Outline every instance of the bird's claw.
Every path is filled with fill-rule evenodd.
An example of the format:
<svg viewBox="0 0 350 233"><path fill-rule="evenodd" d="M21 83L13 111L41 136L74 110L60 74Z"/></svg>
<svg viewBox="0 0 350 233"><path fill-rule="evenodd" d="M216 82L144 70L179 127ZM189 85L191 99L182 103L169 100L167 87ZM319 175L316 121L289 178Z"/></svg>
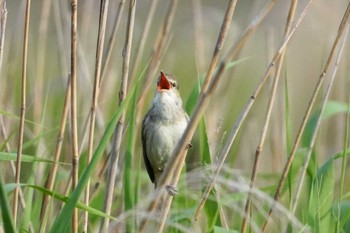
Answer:
<svg viewBox="0 0 350 233"><path fill-rule="evenodd" d="M190 143L192 142L189 142L186 147L186 149L192 148L194 146Z"/></svg>
<svg viewBox="0 0 350 233"><path fill-rule="evenodd" d="M178 194L178 189L177 191L176 187L169 185L168 185L165 187L169 195L174 196Z"/></svg>

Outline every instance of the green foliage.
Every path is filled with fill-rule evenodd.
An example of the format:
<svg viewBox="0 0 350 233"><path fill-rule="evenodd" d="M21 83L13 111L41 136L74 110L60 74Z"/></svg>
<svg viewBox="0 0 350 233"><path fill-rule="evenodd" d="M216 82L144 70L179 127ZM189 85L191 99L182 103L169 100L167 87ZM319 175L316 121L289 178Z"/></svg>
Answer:
<svg viewBox="0 0 350 233"><path fill-rule="evenodd" d="M9 206L9 202L7 196L5 185L4 185L2 176L0 176L0 204L2 219L4 224L3 225L5 232L10 233L15 233L16 231L11 211Z"/></svg>
<svg viewBox="0 0 350 233"><path fill-rule="evenodd" d="M335 176L334 167L334 159L330 158L318 169L317 174L315 178L312 183L309 204L308 208L309 212L309 218L308 222L314 232L335 232L335 220L332 212L334 197Z"/></svg>

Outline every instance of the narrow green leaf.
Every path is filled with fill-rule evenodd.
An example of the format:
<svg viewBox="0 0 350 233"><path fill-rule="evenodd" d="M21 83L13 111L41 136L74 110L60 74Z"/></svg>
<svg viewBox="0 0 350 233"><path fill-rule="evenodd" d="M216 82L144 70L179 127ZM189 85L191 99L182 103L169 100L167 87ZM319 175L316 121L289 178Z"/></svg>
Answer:
<svg viewBox="0 0 350 233"><path fill-rule="evenodd" d="M63 202L67 202L68 198L68 197L59 193L52 191L49 190L43 187L37 185L25 184L24 185L23 183L19 185L23 187L28 187L38 191L42 193L50 196L54 198ZM101 211L86 205L86 204L80 202L76 202L76 207L82 210L87 211L91 214L93 214L97 216L102 217L108 218L115 219L114 217L108 215ZM8 193L14 190L14 189L17 185L14 183L10 183L5 185L5 189L6 193Z"/></svg>
<svg viewBox="0 0 350 233"><path fill-rule="evenodd" d="M10 113L0 109L0 115L4 115L4 116L12 118L18 120L20 119L20 117L12 113ZM26 120L25 118L25 123L29 123L33 125L38 126L42 128L44 128L44 126L32 121Z"/></svg>
<svg viewBox="0 0 350 233"><path fill-rule="evenodd" d="M47 159L31 155L22 154L22 162L41 162L50 163L54 163L54 161ZM15 152L0 152L0 161L16 161L17 157L17 153ZM59 164L64 165L70 165L69 163L59 162Z"/></svg>
<svg viewBox="0 0 350 233"><path fill-rule="evenodd" d="M214 232L217 233L238 233L239 231L227 229L222 227L216 226L214 228Z"/></svg>
<svg viewBox="0 0 350 233"><path fill-rule="evenodd" d="M0 205L3 222L3 227L6 233L15 233L16 231L15 225L13 220L11 211L9 205L9 201L7 197L7 194L5 186L3 182L3 179L1 175L0 177Z"/></svg>
<svg viewBox="0 0 350 233"><path fill-rule="evenodd" d="M322 119L326 119L340 113L344 113L348 112L348 105L344 103L334 101L330 101L326 104L322 118ZM310 143L312 136L314 133L316 125L319 115L319 111L315 111L310 118L306 126L304 134L302 138L302 146L304 147L308 147Z"/></svg>
<svg viewBox="0 0 350 233"><path fill-rule="evenodd" d="M129 116L129 121L128 134L127 138L125 155L124 166L124 189L123 187L124 193L124 200L125 212L133 208L136 202L135 203L136 196L137 198L136 186L132 187L133 180L132 175L135 174L133 170L133 161L135 161L134 152L135 147L136 131L136 113L138 98L139 86L137 83L136 90L132 97L130 109L132 111L128 114ZM136 222L132 222L131 224L127 223L127 232L135 232Z"/></svg>
<svg viewBox="0 0 350 233"><path fill-rule="evenodd" d="M314 232L324 232L325 229L328 232L334 232L335 223L332 214L332 208L334 196L335 175L334 172L334 161L333 157L325 162L318 170L317 175L313 181L311 191L309 205L309 225L313 228Z"/></svg>

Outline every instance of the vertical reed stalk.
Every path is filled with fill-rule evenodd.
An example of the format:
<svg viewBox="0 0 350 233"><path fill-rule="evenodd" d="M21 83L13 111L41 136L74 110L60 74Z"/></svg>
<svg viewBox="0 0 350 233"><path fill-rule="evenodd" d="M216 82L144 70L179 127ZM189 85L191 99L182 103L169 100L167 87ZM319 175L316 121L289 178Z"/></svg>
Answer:
<svg viewBox="0 0 350 233"><path fill-rule="evenodd" d="M107 20L109 0L101 0L100 13L99 26L99 30L98 34L96 54L95 73L93 91L91 108L90 113L90 119L89 126L90 124L89 133L88 152L87 159L87 164L89 164L92 158L94 138L95 126L96 113L97 103L99 93L100 85L101 71L103 50L105 37L106 24ZM89 206L90 194L90 179L89 179L86 186L85 199L85 204ZM83 232L88 232L88 211L84 212Z"/></svg>
<svg viewBox="0 0 350 233"><path fill-rule="evenodd" d="M71 123L72 145L72 189L74 190L77 185L78 181L79 152L78 145L78 140L77 117L77 103L76 105L77 99L77 8L78 0L71 0ZM78 233L78 210L74 209L72 217L72 233Z"/></svg>
<svg viewBox="0 0 350 233"><path fill-rule="evenodd" d="M26 107L26 93L27 71L27 66L28 44L29 23L30 21L30 10L31 0L26 0L25 23L24 29L23 52L22 75L21 105L20 114L20 121L18 141L17 155L16 166L16 172L15 181L17 185L14 191L13 204L13 210L14 222L16 225L17 218L19 189L21 169L22 150L23 144L24 123L25 119Z"/></svg>
<svg viewBox="0 0 350 233"><path fill-rule="evenodd" d="M62 146L63 142L67 119L71 100L71 79L69 75L67 82L65 97L65 99L61 121L60 126L59 133L57 137L56 146L53 161L54 161L52 165L51 169L49 173L47 182L46 187L48 190L53 191L54 186L58 169L59 162L61 155ZM41 214L40 218L42 223L43 223L41 227L41 232L47 232L45 231L46 225L46 221L44 221L44 219L46 215L49 203L51 199L52 198L48 195L44 195L43 198L41 210Z"/></svg>
<svg viewBox="0 0 350 233"><path fill-rule="evenodd" d="M254 187L257 175L261 152L262 152L267 133L269 126L270 121L275 98L278 84L280 78L280 74L284 59L285 49L281 55L279 60L277 61L276 68L275 76L268 104L263 130L259 143L256 150L254 164L252 172L250 186L251 191ZM241 229L241 233L245 233L247 228L247 224L249 221L251 212L252 196L249 191L247 199L245 206L245 212L243 217ZM292 24L294 18L298 0L292 0L289 11L285 29L285 33L284 38L286 38L290 32Z"/></svg>
<svg viewBox="0 0 350 233"><path fill-rule="evenodd" d="M110 216L112 204L114 191L115 178L117 171L117 167L119 158L121 151L121 145L123 133L125 116L125 109L123 112L118 122L114 133L113 142L113 146L110 158L110 164L109 171L107 176L107 180L105 196L104 205L104 212ZM123 63L121 80L122 80L121 86L119 94L119 107L125 99L127 92L128 83L129 75L129 68L132 42L134 26L135 19L136 5L136 0L129 0L129 10L128 19L125 42L123 50ZM105 232L108 230L109 222L109 218L103 218L100 227L100 232Z"/></svg>

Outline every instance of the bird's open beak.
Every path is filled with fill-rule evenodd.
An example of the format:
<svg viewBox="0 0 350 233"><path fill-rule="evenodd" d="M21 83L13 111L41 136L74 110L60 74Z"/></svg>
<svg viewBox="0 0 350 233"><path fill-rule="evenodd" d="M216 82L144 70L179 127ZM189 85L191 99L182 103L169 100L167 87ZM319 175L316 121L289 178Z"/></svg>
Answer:
<svg viewBox="0 0 350 233"><path fill-rule="evenodd" d="M170 83L167 79L164 73L161 71L160 73L160 77L157 88L158 91L166 90L170 90L171 89L171 85Z"/></svg>

